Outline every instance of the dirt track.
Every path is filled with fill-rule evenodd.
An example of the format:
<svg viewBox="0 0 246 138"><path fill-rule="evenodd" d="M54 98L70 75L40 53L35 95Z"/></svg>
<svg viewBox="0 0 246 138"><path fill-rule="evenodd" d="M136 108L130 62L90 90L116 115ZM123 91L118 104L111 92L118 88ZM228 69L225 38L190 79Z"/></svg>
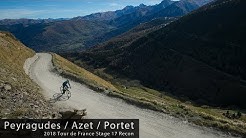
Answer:
<svg viewBox="0 0 246 138"><path fill-rule="evenodd" d="M106 95L95 92L82 84L77 83L70 80L72 88L71 90L72 94L71 98L68 100L56 101L55 104L60 107L72 108L81 109L87 109L87 118L94 119L100 118L103 119L115 119L120 118L124 119L131 118L140 120L140 138L201 138L224 137L231 137L218 132L211 129L205 128L200 127L192 125L180 120L164 114L145 109L141 109L127 103L120 99L106 96ZM52 56L46 53L40 53L32 58L27 60L24 67L26 71L32 79L44 89L44 96L48 99L46 100L52 99L54 94L60 93L60 86L66 79L53 72L52 73L53 66L51 62Z"/></svg>

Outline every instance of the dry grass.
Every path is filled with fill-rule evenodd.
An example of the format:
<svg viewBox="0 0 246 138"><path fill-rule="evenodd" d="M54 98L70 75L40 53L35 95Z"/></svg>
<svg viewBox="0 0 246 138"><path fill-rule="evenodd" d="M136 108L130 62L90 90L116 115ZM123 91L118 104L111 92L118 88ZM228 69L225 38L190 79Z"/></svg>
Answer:
<svg viewBox="0 0 246 138"><path fill-rule="evenodd" d="M7 91L3 90L0 94L0 95L5 98L0 100L0 118L18 118L26 116L32 118L37 118L42 117L43 112L47 113L52 111L50 107L45 101L44 98L40 92L39 86L30 79L28 75L26 75L23 66L27 58L32 57L35 53L34 51L26 47L11 34L7 32L0 32L0 84L7 84L11 85L11 90ZM46 105L39 105L39 109L40 113L37 115L36 113L37 109L32 109L29 105L31 103L36 103L41 100Z"/></svg>
<svg viewBox="0 0 246 138"><path fill-rule="evenodd" d="M32 87L34 83L33 83L25 73L23 67L24 63L27 58L31 57L36 53L23 45L20 41L16 40L16 39L12 34L4 32L0 32L0 66L1 80L5 82L8 82L19 87L24 87L28 86Z"/></svg>
<svg viewBox="0 0 246 138"><path fill-rule="evenodd" d="M4 62L9 64L10 65L19 69L23 67L24 66L22 66L27 58L32 56L36 53L30 49L24 46L20 41L16 40L16 38L9 33L6 33L0 32L0 47L1 45L0 50L0 58L2 63ZM13 63L15 64L10 64L11 63Z"/></svg>
<svg viewBox="0 0 246 138"><path fill-rule="evenodd" d="M222 115L223 112L224 114L227 110L220 109L211 107L207 107L205 108L191 104L190 102L184 103L176 99L166 95L162 94L159 92L155 90L143 87L128 87L127 89L121 86L116 87L121 91L122 95L132 98L138 101L139 102L148 103L148 105L153 106L160 111L163 110L164 112L180 118L185 118L189 121L195 123L195 124L204 126L217 128L222 130L226 132L233 132L236 134L246 135L246 125L245 114L239 119L230 119ZM236 112L231 110L230 110L231 113Z"/></svg>

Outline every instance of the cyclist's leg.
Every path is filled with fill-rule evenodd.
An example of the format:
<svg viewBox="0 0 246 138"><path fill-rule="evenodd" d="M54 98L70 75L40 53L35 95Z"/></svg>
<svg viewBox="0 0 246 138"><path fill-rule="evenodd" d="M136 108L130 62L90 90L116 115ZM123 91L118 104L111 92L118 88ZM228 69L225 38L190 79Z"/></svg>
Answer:
<svg viewBox="0 0 246 138"><path fill-rule="evenodd" d="M63 90L63 94L68 90L68 86L64 86Z"/></svg>
<svg viewBox="0 0 246 138"><path fill-rule="evenodd" d="M66 91L66 86L63 85L62 88L63 86L62 93L63 95Z"/></svg>

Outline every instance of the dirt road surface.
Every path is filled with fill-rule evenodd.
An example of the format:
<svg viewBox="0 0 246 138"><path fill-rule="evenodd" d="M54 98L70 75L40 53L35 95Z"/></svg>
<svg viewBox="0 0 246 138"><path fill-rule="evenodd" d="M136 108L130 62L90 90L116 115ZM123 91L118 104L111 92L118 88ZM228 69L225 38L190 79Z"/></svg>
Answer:
<svg viewBox="0 0 246 138"><path fill-rule="evenodd" d="M146 109L142 109L135 106L127 103L121 99L109 97L104 94L99 93L95 92L84 85L70 80L70 81L72 87L71 91L72 95L70 99L67 100L57 101L53 104L58 107L63 108L87 109L87 117L85 118L92 119L139 119L140 123L140 138L207 138L228 137L232 137L220 132L207 128L201 127L194 125L188 123L179 119L175 118L165 114ZM52 99L55 94L60 93L60 85L67 79L60 76L56 73L52 71L54 68L51 61L52 57L49 53L37 53L34 57L27 60L24 67L26 72L44 91L44 96L48 99L46 100Z"/></svg>

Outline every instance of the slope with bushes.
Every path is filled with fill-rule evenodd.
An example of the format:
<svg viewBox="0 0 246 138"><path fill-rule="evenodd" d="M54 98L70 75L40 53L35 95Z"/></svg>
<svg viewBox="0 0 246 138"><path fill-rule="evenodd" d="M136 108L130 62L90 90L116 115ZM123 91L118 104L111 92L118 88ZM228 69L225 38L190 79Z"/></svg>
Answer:
<svg viewBox="0 0 246 138"><path fill-rule="evenodd" d="M92 51L81 53L63 54L81 65L85 63L93 68L107 68L103 71L122 77L122 75L128 78L140 80L143 85L160 90L164 90L177 96L193 100L200 104L208 104L216 106L237 106L242 108L246 108L246 103L243 97L246 97L245 70L246 70L244 62L246 57L245 48L245 19L245 1L241 0L218 0L215 2L203 7L163 28L146 35L123 47L118 47L107 50L99 47L96 52Z"/></svg>

